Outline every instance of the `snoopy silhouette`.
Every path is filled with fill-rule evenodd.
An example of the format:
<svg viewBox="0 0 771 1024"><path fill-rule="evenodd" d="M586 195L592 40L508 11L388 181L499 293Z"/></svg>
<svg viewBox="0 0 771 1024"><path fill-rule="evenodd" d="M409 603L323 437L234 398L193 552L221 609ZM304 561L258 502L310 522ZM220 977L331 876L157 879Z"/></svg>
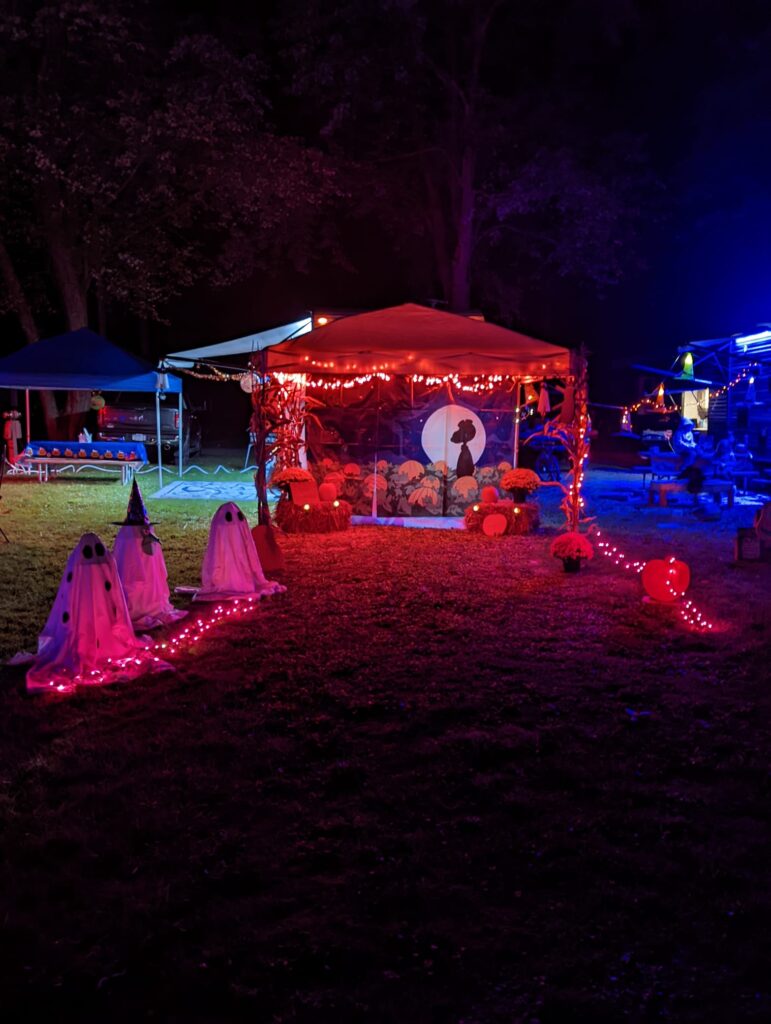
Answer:
<svg viewBox="0 0 771 1024"><path fill-rule="evenodd" d="M458 478L474 475L474 462L467 443L475 437L476 429L471 419L463 419L458 424L457 428L450 438L451 442L461 445L456 470Z"/></svg>

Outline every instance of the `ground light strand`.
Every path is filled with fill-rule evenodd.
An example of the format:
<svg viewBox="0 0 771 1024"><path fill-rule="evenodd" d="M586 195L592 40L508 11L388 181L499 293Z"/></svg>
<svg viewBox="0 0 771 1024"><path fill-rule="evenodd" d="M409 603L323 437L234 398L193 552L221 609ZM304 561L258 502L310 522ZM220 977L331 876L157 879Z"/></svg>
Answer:
<svg viewBox="0 0 771 1024"><path fill-rule="evenodd" d="M676 560L672 555L669 560L669 566L666 584L676 603L680 617L689 626L709 631L714 628L714 624L708 620L691 600L683 600L685 592L676 590L670 577L677 575L674 566ZM615 565L621 567L625 570L640 574L648 563L630 559L615 545L608 541L602 539L601 531L596 526L593 531L594 535L597 539L597 546L601 553Z"/></svg>
<svg viewBox="0 0 771 1024"><path fill-rule="evenodd" d="M189 623L176 634L164 640L155 643L153 650L165 652L165 657L183 653L188 646L202 639L214 627L225 621L241 617L259 603L259 598L249 597L233 600L226 608L223 604L215 606L210 617L206 619L198 618L193 623Z"/></svg>
<svg viewBox="0 0 771 1024"><path fill-rule="evenodd" d="M250 611L259 602L259 598L249 597L232 601L228 607L217 605L208 619L199 618L169 638L156 642L150 647L138 649L137 655L119 659L106 658L106 670L95 669L75 675L65 684L54 679L48 680L48 687L58 692L69 691L73 686L106 684L115 681L115 674L145 665L150 671L165 667L161 663L165 658L175 655L183 654L190 645L202 639L215 626L225 621L239 618ZM154 652L164 652L163 657Z"/></svg>

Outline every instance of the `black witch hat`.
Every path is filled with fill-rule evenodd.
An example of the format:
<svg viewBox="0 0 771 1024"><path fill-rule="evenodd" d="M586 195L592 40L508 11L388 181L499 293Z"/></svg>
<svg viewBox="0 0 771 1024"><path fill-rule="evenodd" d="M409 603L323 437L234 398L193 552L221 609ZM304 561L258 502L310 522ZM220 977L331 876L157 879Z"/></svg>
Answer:
<svg viewBox="0 0 771 1024"><path fill-rule="evenodd" d="M134 478L128 503L126 517L123 522L111 524L120 526L127 525L141 526L148 529L156 523L150 521L136 478Z"/></svg>

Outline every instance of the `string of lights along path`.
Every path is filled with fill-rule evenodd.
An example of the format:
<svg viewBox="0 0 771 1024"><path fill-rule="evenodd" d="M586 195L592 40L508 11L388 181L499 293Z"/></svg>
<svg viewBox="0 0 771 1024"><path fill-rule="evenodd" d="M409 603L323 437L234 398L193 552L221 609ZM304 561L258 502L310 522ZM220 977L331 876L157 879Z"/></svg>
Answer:
<svg viewBox="0 0 771 1024"><path fill-rule="evenodd" d="M680 617L687 625L701 630L710 631L714 629L714 623L707 619L704 615L690 599L684 601L685 591L677 591L673 581L676 576L674 566L676 559L671 555L667 560L669 566L665 583L672 596L673 603L677 606ZM645 568L647 562L629 559L617 546L606 540L602 539L601 531L595 526L594 532L600 552L616 566L640 575Z"/></svg>

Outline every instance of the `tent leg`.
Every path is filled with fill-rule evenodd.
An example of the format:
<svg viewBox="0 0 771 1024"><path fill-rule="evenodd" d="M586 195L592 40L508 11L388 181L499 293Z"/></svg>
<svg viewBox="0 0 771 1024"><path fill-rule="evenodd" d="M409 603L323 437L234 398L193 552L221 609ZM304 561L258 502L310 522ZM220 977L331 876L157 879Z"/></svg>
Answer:
<svg viewBox="0 0 771 1024"><path fill-rule="evenodd" d="M161 444L160 405L160 391L156 389L156 433L157 453L158 465L159 487L163 487L162 448Z"/></svg>
<svg viewBox="0 0 771 1024"><path fill-rule="evenodd" d="M180 388L178 399L178 412L179 416L178 425L178 475L181 479L183 475L183 439L184 435L183 424L183 402L182 389Z"/></svg>
<svg viewBox="0 0 771 1024"><path fill-rule="evenodd" d="M29 447L31 440L30 408L30 392L28 388L25 391L25 414L26 436L26 446Z"/></svg>
<svg viewBox="0 0 771 1024"><path fill-rule="evenodd" d="M515 383L515 410L514 433L514 437L512 459L512 464L515 469L518 465L518 455L520 434L521 390L521 384L518 377Z"/></svg>

